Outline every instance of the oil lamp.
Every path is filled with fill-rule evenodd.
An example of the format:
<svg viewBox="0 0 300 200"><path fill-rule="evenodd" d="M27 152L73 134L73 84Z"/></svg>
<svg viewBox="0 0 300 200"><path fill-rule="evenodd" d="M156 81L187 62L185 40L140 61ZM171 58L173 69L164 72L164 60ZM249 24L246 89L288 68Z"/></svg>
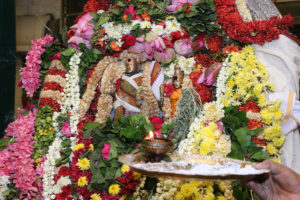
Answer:
<svg viewBox="0 0 300 200"><path fill-rule="evenodd" d="M157 162L158 161L160 161L162 157L174 148L174 143L170 140L159 136L155 136L155 134L151 131L150 131L141 144L142 147L144 151L148 154L151 161L153 160Z"/></svg>

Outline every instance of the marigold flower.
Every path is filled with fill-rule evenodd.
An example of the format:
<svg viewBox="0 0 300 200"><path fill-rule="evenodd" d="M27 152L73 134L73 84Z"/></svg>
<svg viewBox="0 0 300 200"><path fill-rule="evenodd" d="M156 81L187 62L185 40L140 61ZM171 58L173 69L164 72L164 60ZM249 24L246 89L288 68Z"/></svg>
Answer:
<svg viewBox="0 0 300 200"><path fill-rule="evenodd" d="M85 176L81 177L80 177L77 182L77 184L79 187L83 187L87 185L88 184L87 177Z"/></svg>
<svg viewBox="0 0 300 200"><path fill-rule="evenodd" d="M119 194L120 190L120 186L117 184L112 184L109 188L109 192L108 190L109 194L115 195Z"/></svg>
<svg viewBox="0 0 300 200"><path fill-rule="evenodd" d="M84 158L82 159L78 159L78 162L75 164L82 170L88 170L90 167L90 160L86 159L88 158Z"/></svg>

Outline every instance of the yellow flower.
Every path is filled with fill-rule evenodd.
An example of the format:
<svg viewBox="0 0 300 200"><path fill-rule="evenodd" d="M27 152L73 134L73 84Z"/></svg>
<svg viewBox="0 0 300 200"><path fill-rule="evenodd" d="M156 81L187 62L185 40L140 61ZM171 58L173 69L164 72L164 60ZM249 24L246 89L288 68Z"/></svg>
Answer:
<svg viewBox="0 0 300 200"><path fill-rule="evenodd" d="M90 167L90 160L86 159L88 158L84 158L82 159L78 159L78 162L75 164L82 170L88 170Z"/></svg>
<svg viewBox="0 0 300 200"><path fill-rule="evenodd" d="M255 84L253 91L254 89L254 93L257 97L258 96L261 94L263 88L262 84L257 84L256 86Z"/></svg>
<svg viewBox="0 0 300 200"><path fill-rule="evenodd" d="M233 88L235 84L233 80L231 78L227 83L227 85L231 88Z"/></svg>
<svg viewBox="0 0 300 200"><path fill-rule="evenodd" d="M203 155L207 155L212 152L214 148L214 144L213 139L207 138L201 143L200 148L200 154Z"/></svg>
<svg viewBox="0 0 300 200"><path fill-rule="evenodd" d="M141 175L141 173L135 172L134 171L133 176L134 180L136 180L140 179Z"/></svg>
<svg viewBox="0 0 300 200"><path fill-rule="evenodd" d="M273 144L269 143L268 145L267 143L267 149L270 155L274 155L278 152L277 151Z"/></svg>
<svg viewBox="0 0 300 200"><path fill-rule="evenodd" d="M227 200L225 196L218 196L217 200Z"/></svg>
<svg viewBox="0 0 300 200"><path fill-rule="evenodd" d="M99 194L95 193L90 196L90 200L102 200L101 196Z"/></svg>
<svg viewBox="0 0 300 200"><path fill-rule="evenodd" d="M80 177L77 182L77 184L79 187L83 187L87 185L88 184L86 176L82 176L84 177Z"/></svg>
<svg viewBox="0 0 300 200"><path fill-rule="evenodd" d="M280 120L283 114L281 110L278 109L278 110L273 113L274 115L274 120Z"/></svg>
<svg viewBox="0 0 300 200"><path fill-rule="evenodd" d="M285 140L285 138L283 135L282 137L274 139L273 142L274 140L274 146L279 148L280 147L282 146Z"/></svg>
<svg viewBox="0 0 300 200"><path fill-rule="evenodd" d="M123 164L121 168L121 171L124 175L124 173L129 171L130 169L130 167L128 165L124 164Z"/></svg>
<svg viewBox="0 0 300 200"><path fill-rule="evenodd" d="M267 100L265 96L266 95L260 95L258 98L258 105L259 107L263 107L267 105Z"/></svg>
<svg viewBox="0 0 300 200"><path fill-rule="evenodd" d="M189 183L185 183L187 184L183 184L181 188L181 193L182 193L184 197L190 197L196 194L197 193L198 193L197 189L195 187L191 187L193 186Z"/></svg>
<svg viewBox="0 0 300 200"><path fill-rule="evenodd" d="M185 199L182 193L183 192L178 192L175 197L175 200L184 200Z"/></svg>
<svg viewBox="0 0 300 200"><path fill-rule="evenodd" d="M94 145L92 144L90 144L90 149L89 147L90 151L94 151Z"/></svg>
<svg viewBox="0 0 300 200"><path fill-rule="evenodd" d="M113 195L117 195L120 191L120 186L117 184L112 184L109 188L109 194Z"/></svg>
<svg viewBox="0 0 300 200"><path fill-rule="evenodd" d="M272 123L273 120L272 115L267 109L263 109L262 111L261 109L260 115L261 113L262 121L264 124L268 124L268 125Z"/></svg>
<svg viewBox="0 0 300 200"><path fill-rule="evenodd" d="M80 143L76 145L75 146L73 150L74 151L76 151L84 148L85 147L84 144Z"/></svg>
<svg viewBox="0 0 300 200"><path fill-rule="evenodd" d="M211 129L210 127L206 127L202 129L202 133L206 135L204 136L208 138L214 139L214 133Z"/></svg>
<svg viewBox="0 0 300 200"><path fill-rule="evenodd" d="M122 195L122 197L118 200L125 200L127 196L128 195Z"/></svg>

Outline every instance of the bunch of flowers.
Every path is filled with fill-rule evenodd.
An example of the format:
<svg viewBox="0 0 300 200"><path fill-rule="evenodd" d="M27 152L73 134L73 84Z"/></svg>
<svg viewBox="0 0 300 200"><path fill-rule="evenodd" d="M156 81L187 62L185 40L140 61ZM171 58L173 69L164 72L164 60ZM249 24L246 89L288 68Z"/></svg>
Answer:
<svg viewBox="0 0 300 200"><path fill-rule="evenodd" d="M26 66L22 68L22 72L20 73L20 77L22 84L22 88L24 88L26 92L27 96L32 97L33 95L37 90L40 86L40 76L41 76L39 71L41 67L40 68L41 60L41 56L44 52L45 50L44 48L51 44L53 41L53 37L49 35L46 35L46 36L35 41L32 41L32 46L26 57Z"/></svg>
<svg viewBox="0 0 300 200"><path fill-rule="evenodd" d="M9 176L5 175L1 176L0 174L0 200L5 200L5 196L3 194L5 191L9 189L8 186L9 182L10 184Z"/></svg>
<svg viewBox="0 0 300 200"><path fill-rule="evenodd" d="M249 46L243 48L240 53L232 52L229 57L230 61L226 61L220 73L217 85L217 95L218 101L226 107L231 106L239 106L238 111L247 111L247 117L250 119L247 126L250 129L261 128L264 124L264 131L257 137L252 138L252 141L254 141L260 145L266 146L266 151L271 155L273 159L280 162L281 148L284 142L284 137L280 127L282 112L279 108L281 103L280 100L275 100L271 102L268 102L266 96L274 90L274 86L268 80L268 73L260 62L256 58L253 47Z"/></svg>
<svg viewBox="0 0 300 200"><path fill-rule="evenodd" d="M33 135L35 131L35 118L37 110L30 111L28 114L21 114L25 110L19 109L18 116L15 121L9 124L6 130L7 134L6 136L10 136L15 138L16 143L9 143L7 148L0 152L0 175L6 175L10 177L15 185L15 187L21 191L19 199L30 199L34 198L37 194L37 189L35 188L36 174L33 163L35 162L31 157L33 150Z"/></svg>
<svg viewBox="0 0 300 200"><path fill-rule="evenodd" d="M283 16L280 20L278 17L273 17L268 20L258 21L244 22L237 8L236 1L234 0L230 0L226 1L226 3L222 0L214 0L216 7L216 11L218 15L218 21L226 32L230 38L234 39L246 44L251 44L255 43L261 45L262 45L266 42L270 42L274 40L279 38L279 34L283 31L289 29L287 28L293 25L293 17L290 15ZM230 13L230 15L227 14Z"/></svg>

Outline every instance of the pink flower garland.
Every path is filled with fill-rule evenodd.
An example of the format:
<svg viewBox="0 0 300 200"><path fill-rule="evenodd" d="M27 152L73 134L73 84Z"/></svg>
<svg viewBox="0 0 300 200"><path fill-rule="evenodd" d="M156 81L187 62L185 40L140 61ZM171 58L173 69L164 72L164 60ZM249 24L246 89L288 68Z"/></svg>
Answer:
<svg viewBox="0 0 300 200"><path fill-rule="evenodd" d="M37 192L37 188L33 186L35 182L36 174L33 163L34 161L31 157L33 151L33 147L34 139L33 134L35 131L35 118L37 110L32 111L25 115L21 113L24 110L19 109L19 115L15 121L9 124L6 130L8 136L13 136L17 143L9 143L7 148L0 152L0 175L9 175L15 184L15 187L20 190L21 190L20 199L33 199Z"/></svg>
<svg viewBox="0 0 300 200"><path fill-rule="evenodd" d="M34 93L40 86L40 71L39 73L40 67L41 62L42 64L41 56L44 52L45 50L44 48L53 42L53 38L52 36L47 34L44 38L41 38L35 41L33 39L31 49L28 53L26 57L26 66L22 68L22 71L20 75L21 76L22 88L26 89L27 96L32 97Z"/></svg>

